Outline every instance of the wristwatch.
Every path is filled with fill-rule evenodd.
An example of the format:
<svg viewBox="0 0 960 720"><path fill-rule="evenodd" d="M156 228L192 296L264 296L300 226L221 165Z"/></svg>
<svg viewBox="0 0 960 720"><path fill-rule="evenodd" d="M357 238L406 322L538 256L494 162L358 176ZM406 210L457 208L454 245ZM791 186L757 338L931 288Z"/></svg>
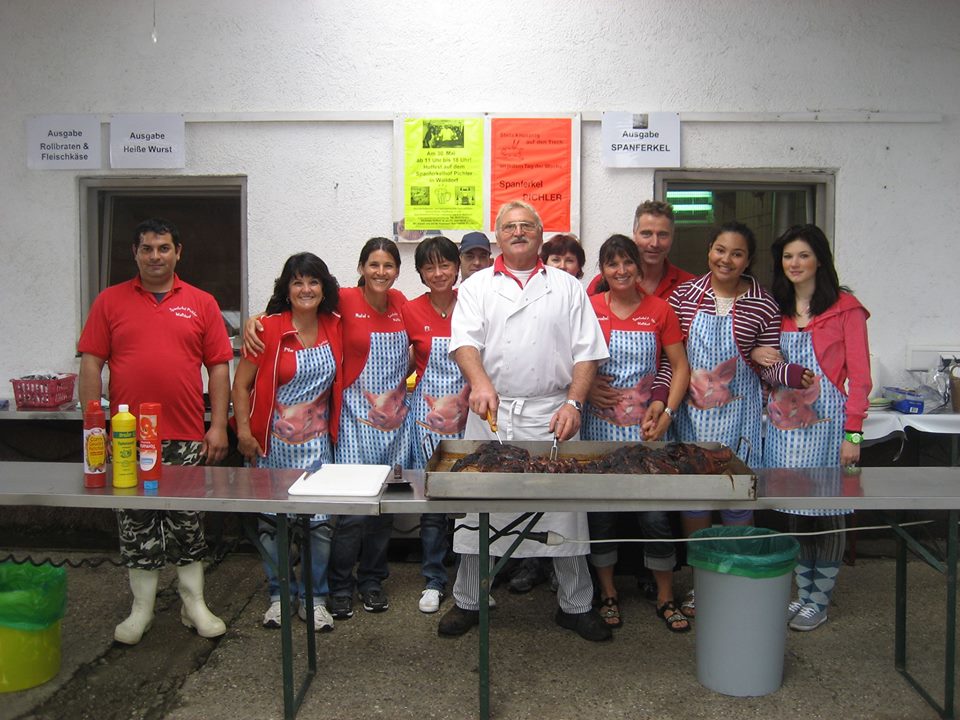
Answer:
<svg viewBox="0 0 960 720"><path fill-rule="evenodd" d="M675 413L669 406L665 406L663 412L664 413L668 416L672 418L674 417Z"/></svg>
<svg viewBox="0 0 960 720"><path fill-rule="evenodd" d="M575 408L578 412L582 414L583 410L583 406L581 402L573 399L568 399L564 402L568 405L570 405Z"/></svg>
<svg viewBox="0 0 960 720"><path fill-rule="evenodd" d="M852 444L857 445L861 444L863 440L863 433L859 431L848 431L844 430L844 440Z"/></svg>

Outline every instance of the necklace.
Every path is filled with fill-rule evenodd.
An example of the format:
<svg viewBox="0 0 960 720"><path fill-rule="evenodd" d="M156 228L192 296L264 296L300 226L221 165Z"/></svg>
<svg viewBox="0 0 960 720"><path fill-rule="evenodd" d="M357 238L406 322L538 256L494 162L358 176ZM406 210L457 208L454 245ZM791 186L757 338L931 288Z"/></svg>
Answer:
<svg viewBox="0 0 960 720"><path fill-rule="evenodd" d="M442 309L433 302L433 296L431 292L430 299L430 303L433 308L440 314L441 318L446 319L452 310L452 308L456 301L456 295L454 294L451 300L447 305L445 309Z"/></svg>

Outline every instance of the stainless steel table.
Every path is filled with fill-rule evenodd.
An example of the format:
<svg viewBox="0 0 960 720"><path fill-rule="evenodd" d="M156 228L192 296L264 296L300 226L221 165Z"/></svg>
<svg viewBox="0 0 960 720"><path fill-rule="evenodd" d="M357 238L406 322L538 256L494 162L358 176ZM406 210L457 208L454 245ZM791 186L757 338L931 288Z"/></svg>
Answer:
<svg viewBox="0 0 960 720"><path fill-rule="evenodd" d="M0 462L0 504L58 507L173 510L252 513L265 512L277 513L278 552L279 559L278 576L281 588L281 640L284 718L294 718L316 672L316 649L311 592L307 605L307 670L299 689L295 691L292 662L292 611L290 593L290 570L288 540L288 514L296 515L308 538L308 518L314 514L375 515L379 513L379 497L358 498L289 496L287 491L302 471L196 466L164 466L157 493L145 493L142 487L124 489L112 488L109 467L106 489L84 489L82 466L74 463ZM305 587L311 587L310 542L304 542L302 546Z"/></svg>
<svg viewBox="0 0 960 720"><path fill-rule="evenodd" d="M495 483L481 493L474 490L471 497L430 500L424 494L424 471L405 471L404 478L410 485L388 487L381 497L380 510L382 514L440 512L456 514L480 512L480 551L479 703L481 720L489 718L489 612L487 600L492 577L489 566L490 512L518 512L531 518L523 532L527 532L541 511L622 511L742 508L761 509L804 509L808 508L868 510L948 510L947 557L943 560L935 558L892 518L887 521L897 535L895 653L895 667L943 718L955 719L956 615L958 548L958 511L960 507L960 467L926 467L922 468L862 468L858 475L846 475L840 468L770 469L757 471L757 500L623 500L598 487L595 500L535 497L505 500L500 497ZM944 701L941 707L909 672L906 663L906 551L908 546L946 576L946 617L945 634ZM494 538L513 528L494 529ZM493 568L493 576L503 566L504 558ZM670 483L670 476L664 476L664 483Z"/></svg>

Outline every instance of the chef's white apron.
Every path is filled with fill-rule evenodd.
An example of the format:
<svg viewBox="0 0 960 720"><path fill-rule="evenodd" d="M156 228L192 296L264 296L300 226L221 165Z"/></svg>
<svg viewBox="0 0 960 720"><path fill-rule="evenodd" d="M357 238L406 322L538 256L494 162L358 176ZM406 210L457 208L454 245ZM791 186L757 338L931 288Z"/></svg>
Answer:
<svg viewBox="0 0 960 720"><path fill-rule="evenodd" d="M498 429L505 443L517 440L552 441L553 437L549 430L550 419L566 400L566 391L549 396L529 399L501 398L498 413ZM589 534L586 512L548 512L536 524L534 530L538 532L554 531L569 539L588 540ZM552 546L526 539L513 553L513 557L546 557L587 555L589 551L588 543L568 543ZM461 525L479 526L478 513L470 513L462 520L458 520L454 540L454 551L463 554L479 554L478 531L463 529ZM498 441L486 420L471 411L468 418L464 438L471 440ZM490 513L490 528L500 529L514 521L519 515L512 513ZM503 556L516 537L510 534L490 545L490 556ZM580 439L578 435L571 439Z"/></svg>

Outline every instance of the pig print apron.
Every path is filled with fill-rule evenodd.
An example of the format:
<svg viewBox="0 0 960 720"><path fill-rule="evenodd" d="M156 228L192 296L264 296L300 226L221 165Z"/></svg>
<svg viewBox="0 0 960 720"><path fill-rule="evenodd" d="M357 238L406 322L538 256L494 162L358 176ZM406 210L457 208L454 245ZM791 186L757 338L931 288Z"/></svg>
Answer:
<svg viewBox="0 0 960 720"><path fill-rule="evenodd" d="M683 442L718 442L729 446L746 463L753 468L762 467L761 433L762 401L759 378L743 359L736 345L733 326L736 310L735 306L729 315L719 316L701 312L696 313L689 329L687 341L687 353L691 371L690 389L684 403L679 408L674 421L677 438Z"/></svg>
<svg viewBox="0 0 960 720"><path fill-rule="evenodd" d="M614 408L600 408L587 403L581 429L582 440L601 441L638 442L642 440L641 423L650 402L652 384L656 368L656 334L649 332L636 332L612 330L610 334L609 351L610 357L598 370L598 374L611 376L610 386L621 390L620 398Z"/></svg>
<svg viewBox="0 0 960 720"><path fill-rule="evenodd" d="M845 396L823 373L816 357L810 332L782 332L781 337L781 352L787 362L800 364L815 373L815 380L811 388L797 389L780 386L771 393L767 405L768 420L764 448L764 466L774 468L814 468L838 466L845 418ZM810 509L785 511L796 514L821 516L853 513L853 510ZM826 485L817 484L821 494L836 495L838 479L832 474Z"/></svg>
<svg viewBox="0 0 960 720"><path fill-rule="evenodd" d="M409 343L406 332L371 333L370 347L365 366L356 381L343 391L340 427L335 453L336 463L400 465L405 468L410 466L412 440L408 416L409 407L406 395L406 377Z"/></svg>
<svg viewBox="0 0 960 720"><path fill-rule="evenodd" d="M411 409L414 423L412 428L414 440L412 451L413 468L423 468L439 441L462 439L469 412L469 387L458 366L448 356L449 337L433 337L428 361L420 381L412 396Z"/></svg>
<svg viewBox="0 0 960 720"><path fill-rule="evenodd" d="M330 395L336 370L336 365L330 344L325 344L299 350L295 353L296 369L294 376L286 383L277 388L271 420L270 448L267 456L258 460L258 467L275 468L318 468L321 464L333 462L329 430ZM317 522L325 520L328 515L314 515L311 520Z"/></svg>

